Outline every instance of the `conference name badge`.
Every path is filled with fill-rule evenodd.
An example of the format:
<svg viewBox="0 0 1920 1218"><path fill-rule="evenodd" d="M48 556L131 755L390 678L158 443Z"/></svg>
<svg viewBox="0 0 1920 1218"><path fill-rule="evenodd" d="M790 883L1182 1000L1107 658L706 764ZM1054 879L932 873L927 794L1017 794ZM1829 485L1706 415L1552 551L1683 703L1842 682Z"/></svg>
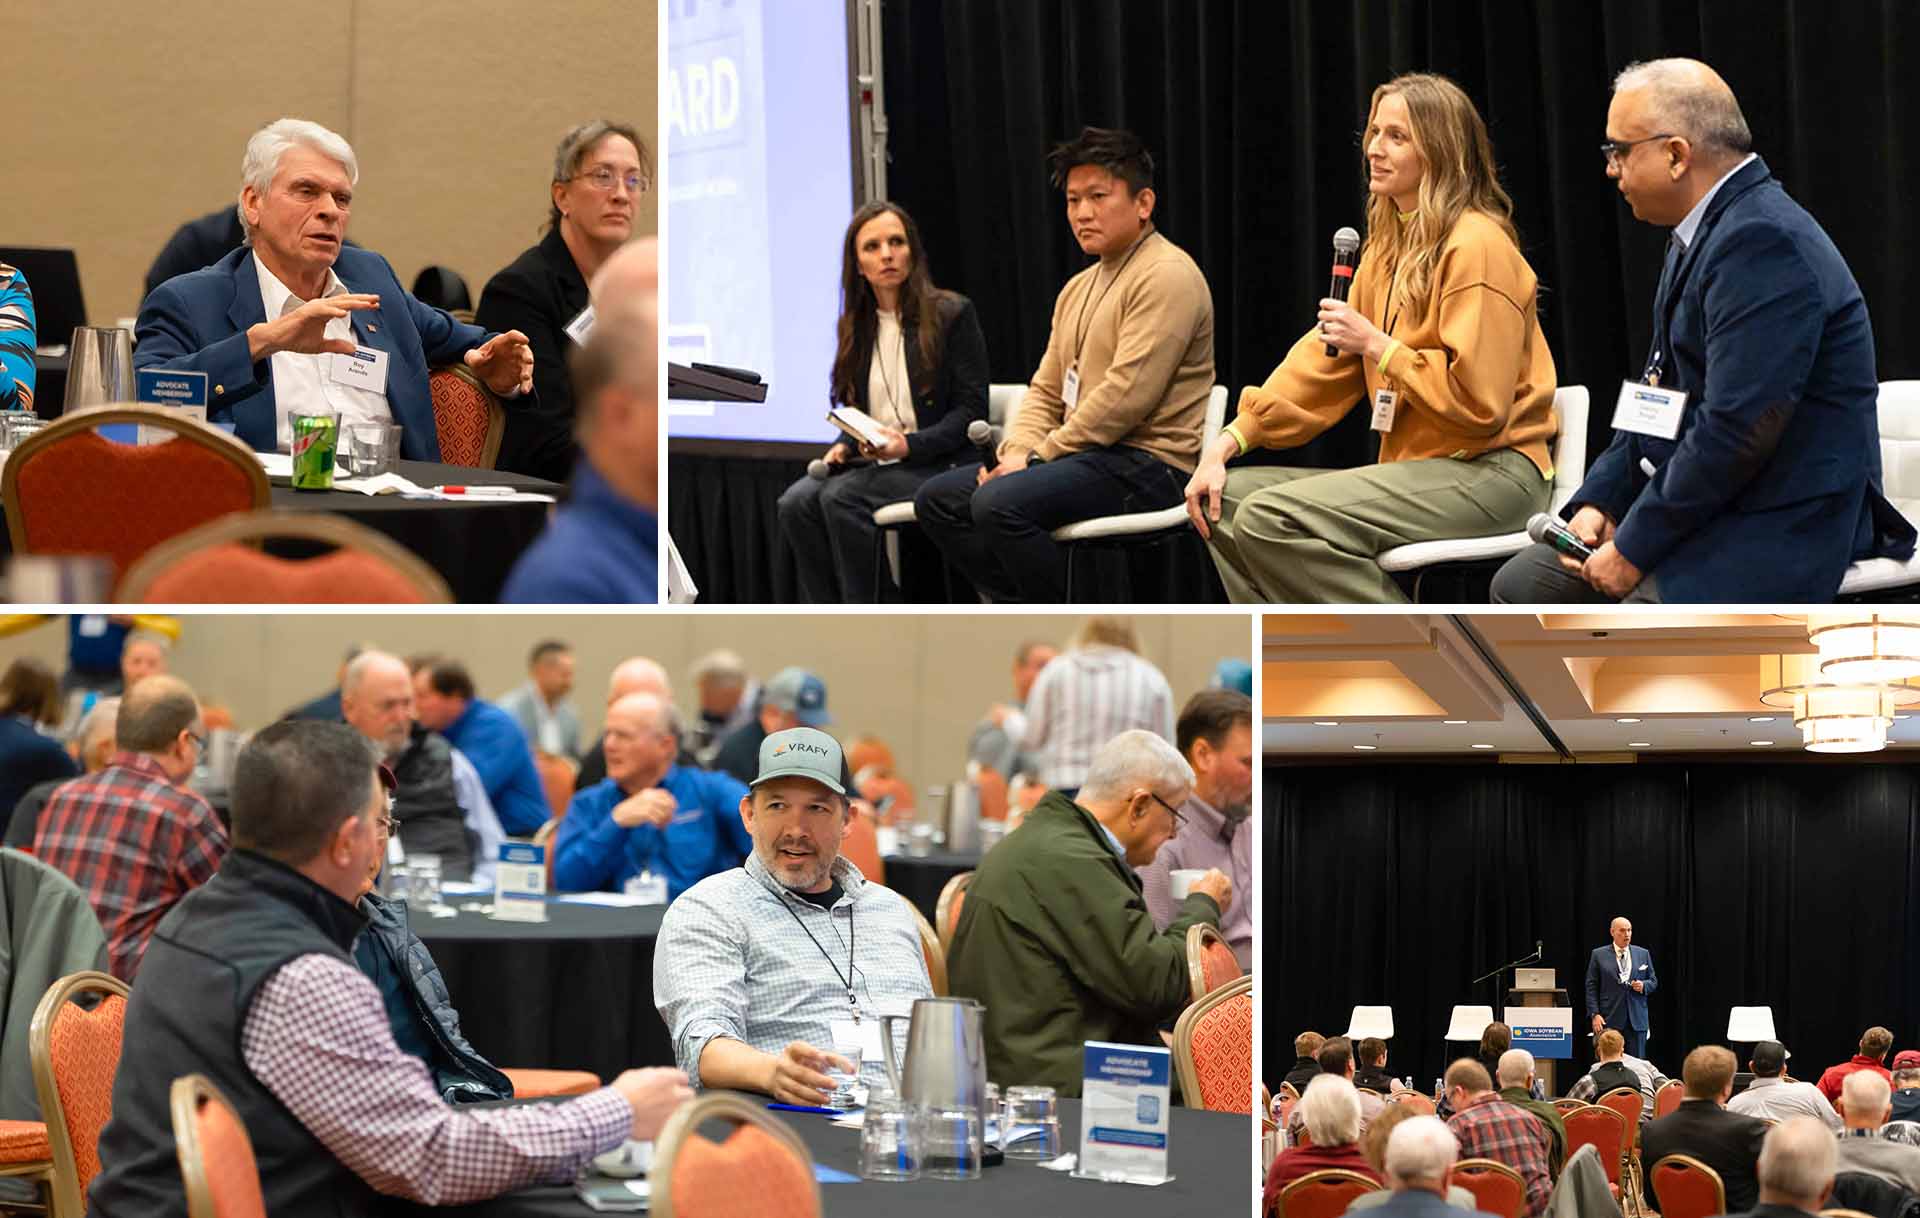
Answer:
<svg viewBox="0 0 1920 1218"><path fill-rule="evenodd" d="M1681 425L1683 410L1689 395L1683 391L1626 379L1622 384L1612 423L1613 428L1670 440L1676 438Z"/></svg>
<svg viewBox="0 0 1920 1218"><path fill-rule="evenodd" d="M1080 383L1076 365L1069 368L1063 381L1062 396L1065 412L1070 414L1076 408Z"/></svg>
<svg viewBox="0 0 1920 1218"><path fill-rule="evenodd" d="M1372 405L1371 429L1382 434L1390 432L1393 426L1397 410L1397 392L1383 386L1375 392Z"/></svg>
<svg viewBox="0 0 1920 1218"><path fill-rule="evenodd" d="M858 1021L842 1018L830 1020L830 1036L833 1045L859 1044L863 1063L870 1064L881 1062L884 1057L880 1020L876 1018L866 1018Z"/></svg>
<svg viewBox="0 0 1920 1218"><path fill-rule="evenodd" d="M584 309L564 327L565 332L576 344L584 346L588 340L595 324L595 308L590 304Z"/></svg>
<svg viewBox="0 0 1920 1218"><path fill-rule="evenodd" d="M364 346L358 346L352 354L334 354L329 357L329 377L335 383L385 396L389 354Z"/></svg>

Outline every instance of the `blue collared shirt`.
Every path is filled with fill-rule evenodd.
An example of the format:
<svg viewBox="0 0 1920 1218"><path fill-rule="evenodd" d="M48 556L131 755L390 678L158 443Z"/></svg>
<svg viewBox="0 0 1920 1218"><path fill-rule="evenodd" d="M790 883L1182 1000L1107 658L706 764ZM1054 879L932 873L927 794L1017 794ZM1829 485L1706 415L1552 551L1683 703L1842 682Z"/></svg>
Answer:
<svg viewBox="0 0 1920 1218"><path fill-rule="evenodd" d="M621 891L626 881L646 869L666 877L670 903L702 878L737 867L754 850L738 808L748 788L728 774L672 766L657 786L673 795L678 809L665 829L645 824L630 829L619 826L612 818L612 809L631 795L610 777L576 794L555 837L554 887L561 891Z"/></svg>
<svg viewBox="0 0 1920 1218"><path fill-rule="evenodd" d="M557 511L544 531L517 561L501 593L502 603L583 603L652 604L658 601L658 528L656 512L622 497L606 482L585 457L575 466L571 501Z"/></svg>
<svg viewBox="0 0 1920 1218"><path fill-rule="evenodd" d="M475 767L506 833L523 836L535 833L551 812L529 745L517 722L506 711L476 698L470 700L461 715L442 733Z"/></svg>
<svg viewBox="0 0 1920 1218"><path fill-rule="evenodd" d="M1673 235L1678 239L1683 251L1691 245L1712 199L1728 180L1756 158L1757 154L1749 153L1746 157L1719 179L1694 206L1673 231Z"/></svg>

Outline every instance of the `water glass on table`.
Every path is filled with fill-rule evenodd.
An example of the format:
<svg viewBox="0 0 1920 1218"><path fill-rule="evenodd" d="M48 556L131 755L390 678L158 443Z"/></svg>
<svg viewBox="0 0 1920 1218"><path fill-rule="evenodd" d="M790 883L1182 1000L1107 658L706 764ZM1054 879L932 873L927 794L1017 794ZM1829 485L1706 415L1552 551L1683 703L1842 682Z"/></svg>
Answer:
<svg viewBox="0 0 1920 1218"><path fill-rule="evenodd" d="M442 904L442 860L438 855L410 854L407 859L411 874L411 883L409 891L410 904L422 912L431 912Z"/></svg>
<svg viewBox="0 0 1920 1218"><path fill-rule="evenodd" d="M396 424L376 422L353 423L347 427L347 457L353 477L362 478L397 472L401 444L402 428Z"/></svg>
<svg viewBox="0 0 1920 1218"><path fill-rule="evenodd" d="M891 1092L876 1087L865 1108L862 1127L862 1154L860 1175L867 1180L904 1182L917 1179L921 1173L923 1151L921 1126L916 1108Z"/></svg>
<svg viewBox="0 0 1920 1218"><path fill-rule="evenodd" d="M1045 1160L1058 1157L1061 1140L1057 1096L1054 1088L1046 1086L1016 1086L1007 1088L1004 1119L1006 1126L1004 1150L1009 1158Z"/></svg>
<svg viewBox="0 0 1920 1218"><path fill-rule="evenodd" d="M830 1052L847 1060L851 1067L851 1071L844 1071L837 1065L829 1065L826 1072L835 1084L835 1090L823 1106L843 1110L859 1106L858 1086L862 1064L862 1044L858 1039L834 1040Z"/></svg>
<svg viewBox="0 0 1920 1218"><path fill-rule="evenodd" d="M983 1121L979 1106L933 1106L925 1112L923 1151L923 1167L926 1174L937 1179L963 1180L980 1178L983 1158Z"/></svg>

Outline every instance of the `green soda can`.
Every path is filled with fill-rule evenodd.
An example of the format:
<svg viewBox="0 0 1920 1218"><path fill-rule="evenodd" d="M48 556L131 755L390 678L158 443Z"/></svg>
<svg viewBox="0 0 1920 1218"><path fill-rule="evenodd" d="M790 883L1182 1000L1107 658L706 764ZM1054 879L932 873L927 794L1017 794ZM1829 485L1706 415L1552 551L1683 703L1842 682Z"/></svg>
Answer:
<svg viewBox="0 0 1920 1218"><path fill-rule="evenodd" d="M332 489L339 428L338 416L331 414L294 414L290 420L292 435L291 485L296 490L323 491Z"/></svg>

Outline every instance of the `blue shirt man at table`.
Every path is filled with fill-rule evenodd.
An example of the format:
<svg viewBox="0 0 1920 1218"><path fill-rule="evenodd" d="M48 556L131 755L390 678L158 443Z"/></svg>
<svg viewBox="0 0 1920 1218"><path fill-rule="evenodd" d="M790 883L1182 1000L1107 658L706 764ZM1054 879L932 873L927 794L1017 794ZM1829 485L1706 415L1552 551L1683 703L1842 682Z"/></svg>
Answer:
<svg viewBox="0 0 1920 1218"><path fill-rule="evenodd" d="M590 288L597 318L588 341L573 362L572 377L578 401L577 431L582 456L575 467L569 500L512 569L500 599L508 603L656 603L658 599L658 498L657 241L645 237L620 248L596 273Z"/></svg>
<svg viewBox="0 0 1920 1218"><path fill-rule="evenodd" d="M239 438L258 451L286 450L293 413L336 412L342 424L377 422L401 425L401 456L413 460L440 460L428 379L429 366L461 360L502 398L531 393L533 357L527 338L516 330L491 336L411 297L382 256L358 247L343 248L358 171L353 149L341 136L316 123L284 117L254 133L247 146L237 207L249 243L211 266L167 281L146 298L136 326L136 367L206 372L209 420L233 424Z"/></svg>
<svg viewBox="0 0 1920 1218"><path fill-rule="evenodd" d="M477 697L471 676L462 662L439 656L423 656L408 661L415 689L416 718L430 730L439 732L470 761L479 774L487 796L508 835L531 836L549 818L550 808L527 740L512 715Z"/></svg>
<svg viewBox="0 0 1920 1218"><path fill-rule="evenodd" d="M576 794L554 839L553 885L560 891L619 891L644 869L667 879L669 902L706 876L737 868L754 845L738 810L747 788L731 776L676 765L679 731L671 706L652 694L630 694L608 708L604 740L608 778Z"/></svg>

